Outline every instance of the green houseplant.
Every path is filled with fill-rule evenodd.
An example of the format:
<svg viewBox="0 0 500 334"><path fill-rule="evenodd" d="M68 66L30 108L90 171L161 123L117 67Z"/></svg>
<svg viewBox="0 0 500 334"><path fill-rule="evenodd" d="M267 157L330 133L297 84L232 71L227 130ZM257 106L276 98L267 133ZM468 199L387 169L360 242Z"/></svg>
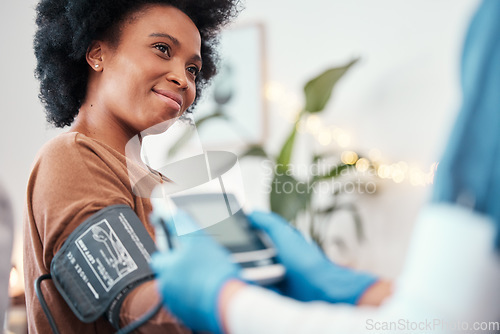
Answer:
<svg viewBox="0 0 500 334"><path fill-rule="evenodd" d="M354 161L347 163L339 162L322 169L322 173L310 173L306 177L299 178L294 174L292 160L293 153L296 149L297 137L300 135L298 129L301 121L311 115L322 113L330 99L335 85L358 60L354 59L343 66L330 68L308 81L304 87L305 104L298 114L277 156L273 157L267 153L263 145L253 145L240 157L259 156L271 160L274 165L269 197L271 210L281 215L293 224L297 224L298 219L303 218L309 220L307 224L311 238L322 247L323 241L320 227L331 220L333 214L339 210L346 210L350 212L356 227L357 238L363 240L363 230L359 213L355 203L338 201L342 193L342 189L335 189L327 194L322 192L321 196L328 196L327 205L316 205L314 197L319 196L314 189L323 182L329 182L335 179L340 179L347 174L354 171ZM313 153L309 165L319 164L323 161L330 160L335 156L339 157L337 152Z"/></svg>

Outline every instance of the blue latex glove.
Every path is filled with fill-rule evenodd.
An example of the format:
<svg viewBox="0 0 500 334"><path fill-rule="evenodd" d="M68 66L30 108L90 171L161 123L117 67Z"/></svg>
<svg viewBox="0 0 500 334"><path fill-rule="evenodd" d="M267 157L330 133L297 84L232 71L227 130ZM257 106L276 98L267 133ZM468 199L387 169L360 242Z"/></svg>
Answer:
<svg viewBox="0 0 500 334"><path fill-rule="evenodd" d="M253 212L249 217L251 224L257 228L264 230L272 240L278 252L278 259L286 268L286 275L284 281L277 287L283 294L292 298L302 301L320 300L334 303L338 302L356 304L366 289L376 282L377 278L371 275L355 271L335 265L324 254L316 244L308 243L298 231L290 226L285 219L275 213Z"/></svg>
<svg viewBox="0 0 500 334"><path fill-rule="evenodd" d="M220 290L227 281L238 277L240 268L233 263L227 250L215 242L211 237L201 230L175 239L176 248L170 251L153 254L152 269L157 275L159 289L162 296L164 305L187 326L194 330L207 331L218 333L222 333L218 310L218 298ZM195 224L186 213L178 211L167 224L174 231L172 219L178 224L191 225Z"/></svg>
<svg viewBox="0 0 500 334"><path fill-rule="evenodd" d="M496 247L500 251L500 206L497 201L500 196L500 62L500 0L486 0L481 3L470 25L464 45L462 60L461 79L463 98L462 107L456 121L444 154L440 162L434 182L434 189L432 198L433 202L447 202L468 206L477 211L488 215L495 221L498 230L496 242Z"/></svg>

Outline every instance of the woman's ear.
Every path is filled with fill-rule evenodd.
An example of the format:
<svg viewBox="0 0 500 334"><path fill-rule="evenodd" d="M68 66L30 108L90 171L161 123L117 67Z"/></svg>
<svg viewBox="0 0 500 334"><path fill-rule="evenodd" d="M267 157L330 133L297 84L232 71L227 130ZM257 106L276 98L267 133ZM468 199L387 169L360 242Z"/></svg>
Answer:
<svg viewBox="0 0 500 334"><path fill-rule="evenodd" d="M102 42L98 41L93 41L89 47L86 54L86 58L87 62L91 67L93 70L97 71L101 71L102 69Z"/></svg>

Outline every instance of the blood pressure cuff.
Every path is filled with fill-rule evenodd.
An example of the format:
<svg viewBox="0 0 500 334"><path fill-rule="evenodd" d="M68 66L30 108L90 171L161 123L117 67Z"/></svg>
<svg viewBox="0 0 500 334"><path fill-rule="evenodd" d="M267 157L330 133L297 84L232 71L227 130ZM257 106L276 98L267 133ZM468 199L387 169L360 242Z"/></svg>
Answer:
<svg viewBox="0 0 500 334"><path fill-rule="evenodd" d="M143 224L133 210L128 205L115 205L102 209L90 217L72 232L61 248L54 257L51 263L51 275L57 289L77 317L84 322L92 322L104 314L115 328L119 328L119 313L121 305L127 293L142 282L153 279L153 273L150 268L151 254L156 251L155 244L147 232Z"/></svg>

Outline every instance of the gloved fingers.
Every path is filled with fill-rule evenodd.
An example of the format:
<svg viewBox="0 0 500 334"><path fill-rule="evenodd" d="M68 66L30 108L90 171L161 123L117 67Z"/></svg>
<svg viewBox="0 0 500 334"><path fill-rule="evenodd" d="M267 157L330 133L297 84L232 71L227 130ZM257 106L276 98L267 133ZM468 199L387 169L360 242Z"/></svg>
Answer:
<svg viewBox="0 0 500 334"><path fill-rule="evenodd" d="M289 226L288 222L283 218L277 214L272 212L254 211L248 215L249 220L252 226L256 228L261 229L265 231L269 234L273 234L275 230L280 229L280 226Z"/></svg>
<svg viewBox="0 0 500 334"><path fill-rule="evenodd" d="M288 223L284 218L277 214L272 212L261 212L257 211L252 213L248 216L251 224L254 228L260 229L267 233L267 234L278 248L286 247L295 243L307 243L302 234L295 228Z"/></svg>
<svg viewBox="0 0 500 334"><path fill-rule="evenodd" d="M168 252L157 252L153 253L151 257L151 261L150 265L154 272L159 273L168 272L169 269L173 266L174 266L178 256L175 255L179 252L175 250Z"/></svg>
<svg viewBox="0 0 500 334"><path fill-rule="evenodd" d="M170 251L165 254L165 256L170 257L176 253L178 257L185 256L196 256L193 254L205 253L209 251L220 253L228 254L228 250L219 244L197 224L195 220L188 214L185 211L178 209L176 213L170 216L163 215L162 217L165 227L168 231L167 241L170 245ZM189 230L189 233L179 233L179 229ZM157 219L157 217L153 217L153 219Z"/></svg>
<svg viewBox="0 0 500 334"><path fill-rule="evenodd" d="M196 222L184 211L179 209L173 214L164 214L152 213L151 219L154 224L162 225L165 236L167 240L164 242L168 243L168 248L172 249L183 248L186 243L193 242L192 238L185 238L184 236L193 233L184 233L187 231L195 231L197 236L201 237L204 233Z"/></svg>
<svg viewBox="0 0 500 334"><path fill-rule="evenodd" d="M176 213L170 217L166 222L170 232L176 236L178 236L186 234L185 231L195 231L200 230L199 224L187 213L181 209L177 209Z"/></svg>
<svg viewBox="0 0 500 334"><path fill-rule="evenodd" d="M157 252L152 255L152 260L150 264L151 268L156 274L157 284L157 288L161 294L163 299L163 306L170 310L173 302L175 305L176 296L173 287L176 279L175 275L179 270L179 259L177 255L178 251L173 252Z"/></svg>

